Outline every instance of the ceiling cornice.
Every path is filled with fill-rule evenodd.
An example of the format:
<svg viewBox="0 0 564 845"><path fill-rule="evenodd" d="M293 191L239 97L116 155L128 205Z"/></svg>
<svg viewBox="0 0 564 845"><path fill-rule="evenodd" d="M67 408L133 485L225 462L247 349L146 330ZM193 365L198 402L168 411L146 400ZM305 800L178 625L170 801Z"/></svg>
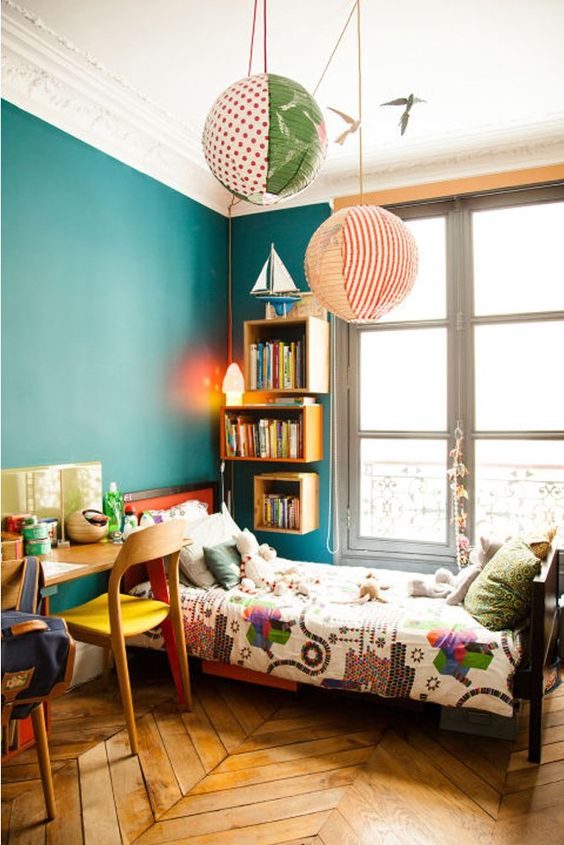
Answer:
<svg viewBox="0 0 564 845"><path fill-rule="evenodd" d="M42 20L11 0L2 0L2 97L15 105L220 213L225 214L231 196L214 178L206 167L197 132L181 124L118 76L114 75L91 55L83 51L50 29Z"/></svg>
<svg viewBox="0 0 564 845"><path fill-rule="evenodd" d="M3 97L8 101L225 216L231 196L208 171L201 149L199 131L182 124L90 54L80 49L14 0L3 0L2 71ZM365 156L364 188L366 192L564 162L564 114L555 114L552 119L538 123L494 129L490 127L471 135L400 144ZM312 185L302 193L268 210L275 210L322 202L358 192L357 157L352 151L329 159ZM267 209L241 201L233 207L234 216L263 212Z"/></svg>

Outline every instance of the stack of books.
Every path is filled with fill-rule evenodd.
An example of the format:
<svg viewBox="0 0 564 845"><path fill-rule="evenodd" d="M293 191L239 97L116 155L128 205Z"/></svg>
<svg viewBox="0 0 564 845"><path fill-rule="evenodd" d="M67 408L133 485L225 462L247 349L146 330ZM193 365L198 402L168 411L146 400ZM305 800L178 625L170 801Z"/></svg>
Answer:
<svg viewBox="0 0 564 845"><path fill-rule="evenodd" d="M263 494L263 525L266 527L283 529L288 530L299 530L300 524L300 501L298 497L279 494Z"/></svg>
<svg viewBox="0 0 564 845"><path fill-rule="evenodd" d="M302 389L305 384L305 362L303 354L305 339L295 341L285 341L277 340L261 341L250 345L250 390Z"/></svg>
<svg viewBox="0 0 564 845"><path fill-rule="evenodd" d="M239 457L273 459L277 458L294 459L300 458L303 453L303 435L301 419L279 419L267 418L255 419L251 417L226 413L225 418L225 432L226 458Z"/></svg>

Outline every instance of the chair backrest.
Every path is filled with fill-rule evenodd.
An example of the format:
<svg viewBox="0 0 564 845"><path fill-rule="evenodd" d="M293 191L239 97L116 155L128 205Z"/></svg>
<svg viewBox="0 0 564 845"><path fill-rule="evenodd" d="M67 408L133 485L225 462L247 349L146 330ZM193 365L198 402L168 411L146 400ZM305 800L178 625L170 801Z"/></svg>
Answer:
<svg viewBox="0 0 564 845"><path fill-rule="evenodd" d="M4 561L0 564L1 594L1 610L4 611L16 608L18 604L22 585L25 563L25 559Z"/></svg>
<svg viewBox="0 0 564 845"><path fill-rule="evenodd" d="M181 519L173 519L135 532L127 538L112 568L109 584L108 593L118 591L121 579L125 571L133 566L167 556L176 554L176 558L185 541L185 521Z"/></svg>
<svg viewBox="0 0 564 845"><path fill-rule="evenodd" d="M1 600L1 611L16 609L29 613L37 613L39 597L39 589L43 582L42 570L40 560L34 557L25 558L16 560L2 561L0 565L0 573L2 593Z"/></svg>

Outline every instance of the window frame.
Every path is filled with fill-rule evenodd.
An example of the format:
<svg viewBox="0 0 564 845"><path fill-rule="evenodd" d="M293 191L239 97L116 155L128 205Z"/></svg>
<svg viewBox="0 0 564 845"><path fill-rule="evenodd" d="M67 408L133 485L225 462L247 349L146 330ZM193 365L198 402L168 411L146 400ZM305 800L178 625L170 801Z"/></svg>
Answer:
<svg viewBox="0 0 564 845"><path fill-rule="evenodd" d="M454 565L456 560L455 533L451 523L452 497L445 473L447 534L445 543L416 542L366 537L360 535L360 445L363 437L382 439L445 439L448 453L454 446L454 432L460 412L465 434L465 462L469 471L467 487L469 497L467 535L473 538L475 525L474 498L474 445L479 440L564 440L564 430L538 431L477 431L475 425L475 407L474 334L476 326L564 320L564 311L538 312L475 316L474 311L472 212L564 200L564 182L550 185L473 194L439 200L408 203L386 208L405 220L445 216L446 284L446 317L441 319L363 324L348 324L338 318L334 320L335 385L334 390L336 437L335 529L339 542L334 562L351 565L384 564L389 567L420 571L434 571L437 565ZM360 336L363 331L395 331L411 328L422 330L433 327L445 327L447 332L447 431L361 431L360 426L360 373L359 366Z"/></svg>

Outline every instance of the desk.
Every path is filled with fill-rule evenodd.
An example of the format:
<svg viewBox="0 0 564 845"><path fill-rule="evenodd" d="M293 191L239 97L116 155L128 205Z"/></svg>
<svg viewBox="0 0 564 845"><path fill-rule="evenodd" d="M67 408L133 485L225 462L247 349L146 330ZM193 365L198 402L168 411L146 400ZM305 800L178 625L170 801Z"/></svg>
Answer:
<svg viewBox="0 0 564 845"><path fill-rule="evenodd" d="M72 546L67 548L54 548L49 555L42 559L45 573L45 584L47 588L111 569L122 547L121 544L99 543ZM49 574L49 563L73 564L67 569L61 567L61 571L54 567L54 572Z"/></svg>

